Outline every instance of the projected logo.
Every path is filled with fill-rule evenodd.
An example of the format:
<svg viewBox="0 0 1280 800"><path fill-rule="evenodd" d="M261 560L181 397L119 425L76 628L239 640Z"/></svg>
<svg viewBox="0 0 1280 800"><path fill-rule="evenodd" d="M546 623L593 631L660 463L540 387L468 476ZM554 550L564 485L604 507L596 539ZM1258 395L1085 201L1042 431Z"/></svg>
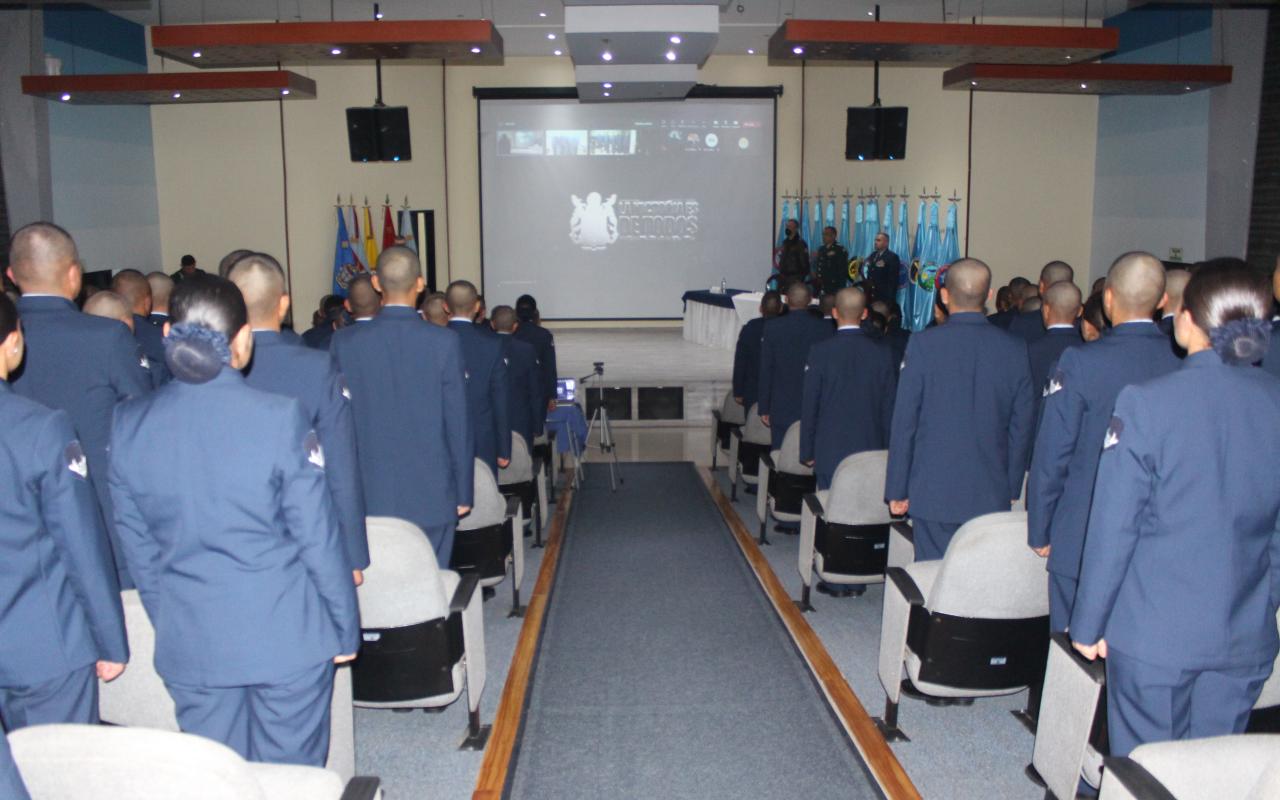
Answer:
<svg viewBox="0 0 1280 800"><path fill-rule="evenodd" d="M574 210L570 220L570 240L584 249L593 251L602 250L617 241L619 236L618 219L613 207L617 199L616 193L604 201L598 192L592 192L588 194L585 202L576 195L571 195L571 200Z"/></svg>
<svg viewBox="0 0 1280 800"><path fill-rule="evenodd" d="M570 195L574 210L570 223L570 239L585 250L599 251L620 240L634 240L684 242L695 240L698 236L700 203L696 200L660 200L618 199L616 193L603 201L599 193L591 192L585 202L575 195Z"/></svg>

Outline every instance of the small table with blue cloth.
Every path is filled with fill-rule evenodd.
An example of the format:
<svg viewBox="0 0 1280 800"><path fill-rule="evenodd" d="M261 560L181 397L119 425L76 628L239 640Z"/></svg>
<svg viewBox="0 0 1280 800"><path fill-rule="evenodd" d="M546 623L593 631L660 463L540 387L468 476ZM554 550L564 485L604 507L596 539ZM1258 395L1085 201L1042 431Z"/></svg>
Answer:
<svg viewBox="0 0 1280 800"><path fill-rule="evenodd" d="M684 292L682 299L684 305L683 326L683 339L700 344L730 350L734 349L742 323L732 298L745 290L728 289L724 292L701 290Z"/></svg>

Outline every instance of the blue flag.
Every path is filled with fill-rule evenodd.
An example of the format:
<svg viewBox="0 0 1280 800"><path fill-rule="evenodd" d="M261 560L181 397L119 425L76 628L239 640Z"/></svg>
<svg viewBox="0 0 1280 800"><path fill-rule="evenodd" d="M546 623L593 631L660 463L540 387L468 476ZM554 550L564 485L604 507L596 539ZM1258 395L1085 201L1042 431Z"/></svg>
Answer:
<svg viewBox="0 0 1280 800"><path fill-rule="evenodd" d="M808 242L811 261L816 258L821 241L821 234L823 226L823 220L822 199L819 195L814 198L812 213L810 217L810 223L809 238Z"/></svg>
<svg viewBox="0 0 1280 800"><path fill-rule="evenodd" d="M846 253L851 253L850 228L850 203L849 198L845 197L841 206L841 220L838 235L838 242L846 251Z"/></svg>
<svg viewBox="0 0 1280 800"><path fill-rule="evenodd" d="M791 216L791 212L790 199L784 199L781 214L781 218L775 242L775 247L780 249L785 239L786 225Z"/></svg>
<svg viewBox="0 0 1280 800"><path fill-rule="evenodd" d="M363 271L352 250L342 209L338 207L337 212L338 223L334 259L333 282L333 293L345 297L351 281L356 275Z"/></svg>
<svg viewBox="0 0 1280 800"><path fill-rule="evenodd" d="M936 277L939 266L938 260L942 244L938 229L939 206L936 200L929 204L923 237L917 236L919 242L922 237L920 257L913 260L913 300L912 329L917 331L925 329L933 318L933 308L936 296Z"/></svg>

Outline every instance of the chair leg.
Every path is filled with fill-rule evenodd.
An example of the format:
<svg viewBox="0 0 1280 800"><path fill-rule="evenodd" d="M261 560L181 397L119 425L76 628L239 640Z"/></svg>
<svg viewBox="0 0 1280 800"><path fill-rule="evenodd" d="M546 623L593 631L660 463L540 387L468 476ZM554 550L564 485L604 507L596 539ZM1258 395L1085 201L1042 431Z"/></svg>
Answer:
<svg viewBox="0 0 1280 800"><path fill-rule="evenodd" d="M1038 717L1043 689L1043 676L1028 687L1028 694L1027 703L1024 709L1014 710L1010 712L1030 733L1035 734L1038 726Z"/></svg>
<svg viewBox="0 0 1280 800"><path fill-rule="evenodd" d="M800 599L794 602L801 612L812 612L816 610L811 604L810 600L811 596L811 587L808 585L803 585Z"/></svg>
<svg viewBox="0 0 1280 800"><path fill-rule="evenodd" d="M886 698L886 704L884 716L873 720L887 742L906 742L911 741L898 726L898 703Z"/></svg>
<svg viewBox="0 0 1280 800"><path fill-rule="evenodd" d="M731 485L731 501L736 502L738 494L738 482L736 474Z"/></svg>
<svg viewBox="0 0 1280 800"><path fill-rule="evenodd" d="M541 502L536 496L531 504L531 508L534 516L534 524L535 540L531 548L542 548L544 545L542 538L542 515Z"/></svg>
<svg viewBox="0 0 1280 800"><path fill-rule="evenodd" d="M515 580L514 570L513 569L512 580L513 601L511 610L507 616L509 618L519 618L524 616L525 610L520 601L520 591Z"/></svg>
<svg viewBox="0 0 1280 800"><path fill-rule="evenodd" d="M766 532L768 521L766 514L766 518L760 522L759 531L758 544L764 546L768 546L772 544L767 538Z"/></svg>
<svg viewBox="0 0 1280 800"><path fill-rule="evenodd" d="M479 710L469 710L467 734L458 749L469 751L479 751L485 748L491 732L491 726L481 724Z"/></svg>

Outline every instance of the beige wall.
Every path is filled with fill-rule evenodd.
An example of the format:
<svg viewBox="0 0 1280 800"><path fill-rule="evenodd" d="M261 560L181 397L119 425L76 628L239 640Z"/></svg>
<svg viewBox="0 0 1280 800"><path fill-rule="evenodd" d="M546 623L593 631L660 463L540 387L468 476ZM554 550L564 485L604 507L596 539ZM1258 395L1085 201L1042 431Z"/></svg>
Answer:
<svg viewBox="0 0 1280 800"><path fill-rule="evenodd" d="M285 151L288 157L289 239L298 327L302 327L331 282L335 194L380 203L388 193L396 206L408 195L412 207L436 210L438 278L479 280L479 185L474 87L571 86L572 66L567 58L509 58L502 67L443 67L434 63L405 63L384 67L385 101L410 106L414 158L403 164L353 164L348 159L343 109L373 102L373 66L316 67L300 70L317 81L318 99L284 103ZM959 225L962 236L969 214L969 252L989 261L1000 284L1016 274L1032 275L1044 261L1063 257L1085 271L1090 248L1097 99L1031 95L977 94L974 100L972 197L964 197ZM845 108L871 102L872 69L860 66L770 67L764 57L715 56L700 70L700 82L730 86L783 85L784 92L778 103L778 191L806 191L907 189L914 197L923 187L964 196L968 171L969 94L941 91L941 69L897 66L881 69L881 101L911 107L907 159L900 162L850 163L843 158ZM152 109L164 259L171 270L183 252L194 252L207 267L235 246L263 248L283 257L285 249L279 103L241 103Z"/></svg>

